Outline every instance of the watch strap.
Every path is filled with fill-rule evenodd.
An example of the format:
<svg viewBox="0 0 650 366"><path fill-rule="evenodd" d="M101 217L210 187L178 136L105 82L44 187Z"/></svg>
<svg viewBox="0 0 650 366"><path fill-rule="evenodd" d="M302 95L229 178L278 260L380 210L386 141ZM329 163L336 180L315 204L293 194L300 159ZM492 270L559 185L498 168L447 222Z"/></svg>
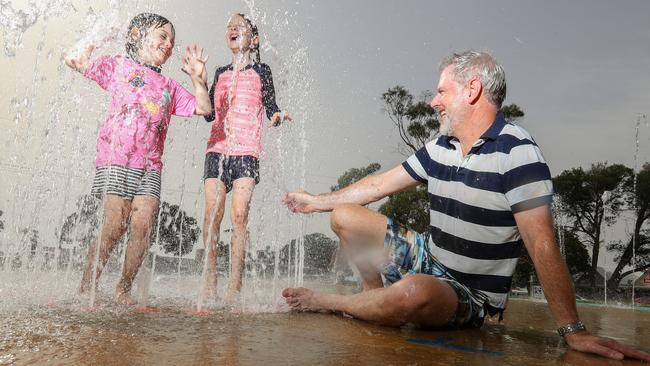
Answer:
<svg viewBox="0 0 650 366"><path fill-rule="evenodd" d="M558 328L557 331L560 336L564 336L567 334L582 330L586 330L586 328L583 322L579 320L578 321L571 323L565 325Z"/></svg>

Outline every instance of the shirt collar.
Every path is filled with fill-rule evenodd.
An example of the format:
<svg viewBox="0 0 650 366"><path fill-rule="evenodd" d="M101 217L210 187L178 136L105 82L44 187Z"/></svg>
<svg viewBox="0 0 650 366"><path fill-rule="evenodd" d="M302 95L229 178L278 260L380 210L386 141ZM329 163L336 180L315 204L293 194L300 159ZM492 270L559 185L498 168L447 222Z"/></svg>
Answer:
<svg viewBox="0 0 650 366"><path fill-rule="evenodd" d="M495 117L495 119L488 129L480 136L479 141L496 140L502 130L507 123L502 113L498 112ZM452 149L456 148L452 141L459 141L456 137L449 135L444 135L440 137L442 137L444 142L445 147Z"/></svg>
<svg viewBox="0 0 650 366"><path fill-rule="evenodd" d="M130 57L129 57L132 61L138 64L148 68L151 70L160 74L162 70L162 67L160 66L155 66L143 63Z"/></svg>
<svg viewBox="0 0 650 366"><path fill-rule="evenodd" d="M239 71L244 71L249 69L253 67L254 66L250 63L243 68ZM228 70L233 71L234 71L234 67L232 63L227 66Z"/></svg>
<svg viewBox="0 0 650 366"><path fill-rule="evenodd" d="M142 65L160 74L162 70L163 69L159 66L156 66L145 64Z"/></svg>
<svg viewBox="0 0 650 366"><path fill-rule="evenodd" d="M498 112L495 117L494 121L488 129L482 134L480 138L484 140L496 140L502 130L507 123L502 113Z"/></svg>

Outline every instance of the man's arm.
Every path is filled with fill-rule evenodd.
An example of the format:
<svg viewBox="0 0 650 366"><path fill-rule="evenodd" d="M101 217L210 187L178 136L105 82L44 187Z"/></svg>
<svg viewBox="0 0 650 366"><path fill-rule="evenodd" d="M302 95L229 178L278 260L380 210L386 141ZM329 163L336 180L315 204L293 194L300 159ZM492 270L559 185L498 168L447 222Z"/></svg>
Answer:
<svg viewBox="0 0 650 366"><path fill-rule="evenodd" d="M519 212L514 214L516 222L530 256L533 261L536 272L542 286L553 317L558 327L575 322L579 319L576 307L574 290L566 264L562 258L554 236L552 215L549 205L545 205ZM565 340L572 349L584 352L594 353L613 359L621 359L625 356L650 361L650 354L635 349L621 344L611 339L592 335L585 330L565 334Z"/></svg>
<svg viewBox="0 0 650 366"><path fill-rule="evenodd" d="M291 211L304 213L332 211L337 205L344 203L354 203L362 205L377 201L389 195L420 184L420 182L412 178L401 164L388 171L379 174L367 176L360 180L340 190L333 192L314 195L304 191L287 193L283 196L283 201Z"/></svg>

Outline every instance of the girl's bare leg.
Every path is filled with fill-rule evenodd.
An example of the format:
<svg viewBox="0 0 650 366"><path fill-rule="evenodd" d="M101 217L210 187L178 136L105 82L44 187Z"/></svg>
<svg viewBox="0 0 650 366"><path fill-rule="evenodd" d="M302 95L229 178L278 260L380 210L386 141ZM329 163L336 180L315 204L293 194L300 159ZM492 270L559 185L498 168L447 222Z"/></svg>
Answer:
<svg viewBox="0 0 650 366"><path fill-rule="evenodd" d="M80 294L85 295L91 290L93 274L95 272L95 288L97 286L101 273L118 241L123 237L127 227L127 223L131 208L131 200L112 194L106 194L104 197L104 204L103 221L99 238L95 239L89 247L86 263L79 290ZM95 260L97 257L97 263L95 269Z"/></svg>
<svg viewBox="0 0 650 366"><path fill-rule="evenodd" d="M202 234L203 242L206 250L205 255L207 255L207 268L205 268L205 282L203 285L206 292L206 297L215 299L216 295L217 285L217 267L218 244L220 233L220 226L223 218L226 193L226 188L223 182L216 178L207 178L204 183L205 189L205 206L203 227Z"/></svg>
<svg viewBox="0 0 650 366"><path fill-rule="evenodd" d="M138 272L150 243L152 231L160 203L158 198L150 196L136 196L133 200L132 205L130 225L130 237L127 246L125 260L121 278L116 288L115 297L118 302L130 305L137 303L130 295L132 284Z"/></svg>
<svg viewBox="0 0 650 366"><path fill-rule="evenodd" d="M232 252L231 259L232 257L230 278L226 298L226 302L231 303L237 302L236 301L242 286L242 279L245 257L245 249L247 233L247 226L250 203L255 185L255 180L252 178L241 178L236 180L233 185L233 191L231 213L232 229L231 248Z"/></svg>

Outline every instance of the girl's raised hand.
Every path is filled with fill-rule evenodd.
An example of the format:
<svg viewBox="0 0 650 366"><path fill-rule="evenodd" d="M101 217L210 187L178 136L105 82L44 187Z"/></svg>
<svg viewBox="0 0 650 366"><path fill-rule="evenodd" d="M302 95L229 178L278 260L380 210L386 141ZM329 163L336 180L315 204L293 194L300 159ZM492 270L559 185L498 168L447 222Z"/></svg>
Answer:
<svg viewBox="0 0 650 366"><path fill-rule="evenodd" d="M193 47L187 47L185 55L182 60L183 65L182 70L186 73L191 77L197 77L201 79L204 83L207 83L207 71L205 65L209 57L203 55L204 50L196 45L191 46Z"/></svg>
<svg viewBox="0 0 650 366"><path fill-rule="evenodd" d="M273 114L270 120L269 128L270 127L280 126L281 122L288 121L292 121L292 119L289 114L289 113L285 111L286 112L277 112Z"/></svg>
<svg viewBox="0 0 650 366"><path fill-rule="evenodd" d="M88 67L90 58L95 48L95 45L90 45L80 51L76 50L71 51L64 56L64 60L67 66L81 73L84 73Z"/></svg>

